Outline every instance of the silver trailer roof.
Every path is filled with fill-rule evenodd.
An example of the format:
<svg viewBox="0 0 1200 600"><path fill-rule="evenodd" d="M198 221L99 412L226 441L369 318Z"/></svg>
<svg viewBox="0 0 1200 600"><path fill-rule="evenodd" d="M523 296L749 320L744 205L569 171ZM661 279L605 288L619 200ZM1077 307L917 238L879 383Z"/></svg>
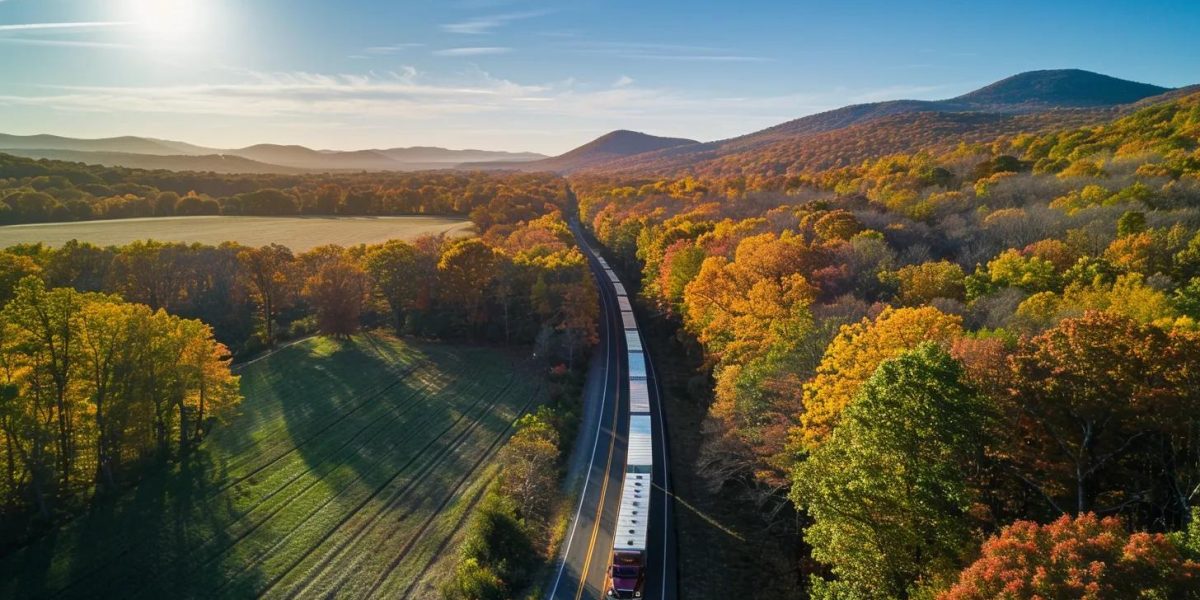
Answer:
<svg viewBox="0 0 1200 600"><path fill-rule="evenodd" d="M636 321L632 312L622 311L621 313L623 328L627 330L633 330L637 329Z"/></svg>
<svg viewBox="0 0 1200 600"><path fill-rule="evenodd" d="M607 269L609 266L605 259L601 256L597 256L597 260L603 267Z"/></svg>
<svg viewBox="0 0 1200 600"><path fill-rule="evenodd" d="M651 417L647 415L631 415L630 420L626 471L639 470L643 468L649 471L653 464Z"/></svg>
<svg viewBox="0 0 1200 600"><path fill-rule="evenodd" d="M605 268L605 271L609 279L613 283L619 283L620 281L615 272L610 269Z"/></svg>
<svg viewBox="0 0 1200 600"><path fill-rule="evenodd" d="M624 331L627 350L632 351L643 351L640 337L636 328L634 329L627 329Z"/></svg>
<svg viewBox="0 0 1200 600"><path fill-rule="evenodd" d="M630 412L635 415L639 413L649 414L650 410L648 384L646 380L630 380Z"/></svg>
<svg viewBox="0 0 1200 600"><path fill-rule="evenodd" d="M629 377L632 379L647 379L647 374L646 364L643 352L631 351L628 354L628 361Z"/></svg>
<svg viewBox="0 0 1200 600"><path fill-rule="evenodd" d="M618 296L618 303L621 311L631 311L633 310L629 300L627 296Z"/></svg>
<svg viewBox="0 0 1200 600"><path fill-rule="evenodd" d="M627 296L626 288L624 288L623 284L619 283L614 283L613 285L617 295L622 296Z"/></svg>
<svg viewBox="0 0 1200 600"><path fill-rule="evenodd" d="M648 529L651 473L626 473L623 484L621 501L616 529L614 533L614 550L645 551Z"/></svg>

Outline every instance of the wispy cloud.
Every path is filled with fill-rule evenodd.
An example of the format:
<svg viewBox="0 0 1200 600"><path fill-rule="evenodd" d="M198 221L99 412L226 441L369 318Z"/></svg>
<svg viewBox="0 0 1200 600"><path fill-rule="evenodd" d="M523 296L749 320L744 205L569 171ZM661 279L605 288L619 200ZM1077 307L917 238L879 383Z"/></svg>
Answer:
<svg viewBox="0 0 1200 600"><path fill-rule="evenodd" d="M618 88L627 87L636 82L631 78L625 75L623 75L614 82L613 87Z"/></svg>
<svg viewBox="0 0 1200 600"><path fill-rule="evenodd" d="M56 30L89 29L118 27L129 26L134 23L121 21L100 21L96 22L72 22L38 23L8 24L0 25L0 32L28 31L41 30Z"/></svg>
<svg viewBox="0 0 1200 600"><path fill-rule="evenodd" d="M501 14L479 17L453 23L448 23L441 25L442 30L450 33L470 35L477 35L491 33L495 30L512 22L534 18L546 15L549 11L532 11L516 13Z"/></svg>
<svg viewBox="0 0 1200 600"><path fill-rule="evenodd" d="M452 57L475 56L503 54L511 52L513 48L505 47L461 47L438 50L433 52L434 55L439 56Z"/></svg>
<svg viewBox="0 0 1200 600"><path fill-rule="evenodd" d="M426 44L418 43L399 43L394 44L368 47L363 50L364 54L379 55L387 55L400 53L404 51L416 48L422 47Z"/></svg>
<svg viewBox="0 0 1200 600"><path fill-rule="evenodd" d="M771 60L765 57L735 53L726 48L716 47L652 43L578 41L564 44L564 49L577 53L631 59L674 61L720 62L762 62Z"/></svg>
<svg viewBox="0 0 1200 600"><path fill-rule="evenodd" d="M16 38L0 37L0 43L36 46L59 47L96 48L121 49L134 48L130 44L107 42L68 40L58 40L27 38Z"/></svg>

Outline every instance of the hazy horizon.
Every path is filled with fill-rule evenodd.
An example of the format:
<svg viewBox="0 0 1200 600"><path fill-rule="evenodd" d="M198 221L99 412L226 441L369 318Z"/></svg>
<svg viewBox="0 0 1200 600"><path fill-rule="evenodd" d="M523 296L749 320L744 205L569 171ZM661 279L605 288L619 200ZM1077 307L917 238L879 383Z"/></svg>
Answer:
<svg viewBox="0 0 1200 600"><path fill-rule="evenodd" d="M135 135L229 149L267 142L334 150L427 146L558 154L618 128L705 141L728 138L843 105L883 100L949 98L1023 70L1079 68L1170 88L1197 82L1188 65L1200 60L1200 44L1180 22L1200 20L1198 7L1177 1L1127 7L1114 3L1021 3L962 11L947 1L901 6L879 3L832 7L764 1L692 10L688 3L578 3L567 7L545 2L478 0L398 6L375 0L358 0L333 6L311 0L269 0L241 7L228 0L119 0L102 5L82 0L0 0L0 48L16 59L0 63L0 133L95 138Z"/></svg>

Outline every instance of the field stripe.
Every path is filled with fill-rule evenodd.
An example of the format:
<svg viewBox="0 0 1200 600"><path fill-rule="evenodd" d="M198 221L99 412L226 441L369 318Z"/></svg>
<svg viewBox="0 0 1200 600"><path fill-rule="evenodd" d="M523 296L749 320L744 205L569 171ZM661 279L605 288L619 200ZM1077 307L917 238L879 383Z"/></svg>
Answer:
<svg viewBox="0 0 1200 600"><path fill-rule="evenodd" d="M350 510L346 511L335 526L329 530L334 531L361 510L369 502L385 489L440 440L461 423L487 396L481 396L452 423L436 435L399 470L394 473L364 498L356 503ZM352 487L347 484L336 494L327 499L289 531L250 561L235 570L214 592L219 592L233 583L249 569L257 566L267 559L273 551L288 542L310 520L316 517L326 507ZM318 545L308 547L302 555L301 560L315 550ZM499 398L499 393L494 397Z"/></svg>
<svg viewBox="0 0 1200 600"><path fill-rule="evenodd" d="M133 549L133 540L124 537L126 543L121 545L119 551L111 554L107 558L75 577L62 588L53 593L52 597L59 597L90 578L109 565L122 559ZM243 511L242 515L227 525L226 532L245 518L301 477L316 469L316 466L311 466L287 481L278 488L262 498L254 505ZM200 501L210 501L230 490L234 485L225 485L209 494L201 497ZM408 399L419 397L420 388L411 391L399 401L407 404ZM339 452L366 428L362 428L334 451ZM244 481L254 474L263 471L267 464L251 473L239 478L235 484ZM375 399L389 391L386 389L372 394L370 399ZM212 537L198 542L201 547L210 542ZM392 408L403 408L407 410L407 406L397 405ZM386 387L390 389L400 382L398 381ZM299 493L302 493L310 488L311 484ZM110 577L113 573L105 573L105 577ZM275 510L267 518L272 516L279 510ZM252 529L257 528L256 524Z"/></svg>
<svg viewBox="0 0 1200 600"><path fill-rule="evenodd" d="M196 566L201 567L209 565L234 545L244 539L279 513L287 508L291 502L305 494L322 481L324 477L342 464L335 461L322 461L298 474L242 512L238 518L225 525L222 533L234 532L235 537L224 547L216 550L214 554ZM354 455L387 430L385 426L409 411L413 406L406 403L402 406L393 406L393 416L385 421L374 420L369 422L367 426L351 432L353 435L332 451L333 455ZM247 517L255 513L277 495L305 475L313 472L320 473L317 477L303 485L300 490L268 512L265 516L247 523ZM204 550L218 538L214 536L205 538L192 545L190 555ZM373 426L375 430L357 446L351 448L350 444L365 431L369 431ZM420 397L421 388L410 392L404 399ZM137 592L144 588L144 585L133 590L126 590ZM108 572L105 577L111 577L114 573ZM350 453L346 452L347 448L356 452Z"/></svg>
<svg viewBox="0 0 1200 600"><path fill-rule="evenodd" d="M286 597L302 596L329 569L340 561L346 550L362 540L365 533L374 531L384 516L390 516L391 509L421 485L432 472L448 457L464 445L473 431L490 415L495 407L507 396L515 381L515 374L483 412L464 430L460 432L447 444L421 466L415 476L398 489L392 491L384 501L374 508L374 516L368 517L359 512L350 515L351 519L363 519L352 531L332 549L324 554L315 568L311 569L301 581L291 587ZM356 573L358 563L363 554L352 558L352 564L338 571L342 577ZM348 520L331 533L330 539L351 520ZM289 572L304 561L303 557L289 568ZM412 511L399 515L398 520L403 521ZM282 573L280 579L287 575Z"/></svg>
<svg viewBox="0 0 1200 600"><path fill-rule="evenodd" d="M433 523L443 512L453 499L459 495L473 474L478 471L483 462L496 454L501 443L507 439L515 426L516 419L511 419L508 426L493 440L486 450L460 478L449 494L445 495L434 511L427 517L418 532L410 538L398 555L394 557L386 569L379 574L367 592L365 596L373 596L384 583L408 556L416 545L424 536ZM525 414L539 396L540 392L540 387L518 411L518 417Z"/></svg>

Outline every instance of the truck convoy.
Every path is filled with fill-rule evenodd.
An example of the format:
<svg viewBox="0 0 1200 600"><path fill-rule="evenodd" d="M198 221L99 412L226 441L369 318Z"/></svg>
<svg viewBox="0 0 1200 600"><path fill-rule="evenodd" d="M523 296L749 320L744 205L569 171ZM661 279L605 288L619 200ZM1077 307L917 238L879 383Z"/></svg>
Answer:
<svg viewBox="0 0 1200 600"><path fill-rule="evenodd" d="M629 421L627 454L617 521L605 584L607 598L615 599L643 598L646 575L648 523L654 462L647 365L641 338L626 291L616 274L603 259L598 258L616 294L621 313L627 362L627 390Z"/></svg>

